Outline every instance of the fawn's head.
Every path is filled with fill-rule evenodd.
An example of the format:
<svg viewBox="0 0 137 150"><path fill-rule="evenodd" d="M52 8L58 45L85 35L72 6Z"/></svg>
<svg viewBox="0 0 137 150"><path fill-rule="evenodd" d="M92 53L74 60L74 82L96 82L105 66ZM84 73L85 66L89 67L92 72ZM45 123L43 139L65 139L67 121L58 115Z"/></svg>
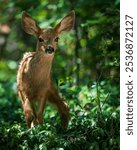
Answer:
<svg viewBox="0 0 137 150"><path fill-rule="evenodd" d="M33 18L25 12L23 12L22 17L22 25L25 32L31 35L33 35L37 37L38 41L37 45L37 49L38 51L42 51L46 53L47 54L53 54L56 49L59 37L58 36L63 32L65 32L71 30L74 24L75 18L75 13L76 12L72 11L70 13L61 20L59 24L57 24L54 28L50 29L41 29L37 24Z"/></svg>

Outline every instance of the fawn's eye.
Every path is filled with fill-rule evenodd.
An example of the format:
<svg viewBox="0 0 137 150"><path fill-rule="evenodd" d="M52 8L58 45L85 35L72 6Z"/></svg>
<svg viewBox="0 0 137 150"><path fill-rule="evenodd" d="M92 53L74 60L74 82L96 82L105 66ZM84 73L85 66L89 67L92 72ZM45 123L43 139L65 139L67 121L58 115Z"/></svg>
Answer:
<svg viewBox="0 0 137 150"><path fill-rule="evenodd" d="M55 40L55 42L58 42L59 38L60 37L56 37Z"/></svg>
<svg viewBox="0 0 137 150"><path fill-rule="evenodd" d="M43 42L44 40L41 38L39 38L39 42Z"/></svg>

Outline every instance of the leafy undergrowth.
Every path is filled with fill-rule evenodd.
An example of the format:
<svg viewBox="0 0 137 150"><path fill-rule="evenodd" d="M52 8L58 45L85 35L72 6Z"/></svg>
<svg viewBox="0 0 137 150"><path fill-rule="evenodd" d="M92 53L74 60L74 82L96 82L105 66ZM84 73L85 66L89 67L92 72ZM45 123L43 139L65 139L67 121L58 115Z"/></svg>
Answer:
<svg viewBox="0 0 137 150"><path fill-rule="evenodd" d="M31 129L27 129L22 110L20 101L16 93L16 86L15 82L11 82L7 83L6 82L0 83L0 146L0 150L57 150L119 150L119 105L118 94L119 90L114 86L110 88L110 83L103 81L99 83L93 82L86 86L82 86L82 85L78 87L73 85L66 81L59 83L59 89L61 96L65 98L70 107L70 114L71 118L67 130L62 130L60 123L60 118L58 113L52 106L47 106L45 110L44 117L43 125L41 126L38 125Z"/></svg>

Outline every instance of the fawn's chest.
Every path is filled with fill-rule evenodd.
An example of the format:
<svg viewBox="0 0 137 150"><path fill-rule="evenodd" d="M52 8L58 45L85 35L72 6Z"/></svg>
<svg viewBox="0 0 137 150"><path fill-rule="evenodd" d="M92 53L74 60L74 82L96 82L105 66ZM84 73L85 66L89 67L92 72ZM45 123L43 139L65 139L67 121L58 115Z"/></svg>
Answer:
<svg viewBox="0 0 137 150"><path fill-rule="evenodd" d="M20 76L20 80L22 81L19 82L22 82L25 89L34 89L39 90L37 89L47 88L49 83L50 83L51 71L52 63L52 59L54 58L51 58L44 56L40 54L37 54L37 55L33 53L34 54L27 57L23 58L22 63L21 69L23 69L18 71L21 72L19 76Z"/></svg>

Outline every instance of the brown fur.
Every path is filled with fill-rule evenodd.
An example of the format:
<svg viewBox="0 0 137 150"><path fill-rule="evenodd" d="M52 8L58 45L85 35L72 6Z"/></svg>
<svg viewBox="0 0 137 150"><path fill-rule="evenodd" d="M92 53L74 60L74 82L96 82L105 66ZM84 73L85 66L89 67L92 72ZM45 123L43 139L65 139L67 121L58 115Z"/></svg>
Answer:
<svg viewBox="0 0 137 150"><path fill-rule="evenodd" d="M26 121L29 128L34 126L36 124L41 124L42 122L42 117L46 102L49 102L56 106L58 110L61 115L62 123L63 127L67 127L67 126L69 119L69 110L68 106L59 96L57 91L53 85L51 78L51 72L52 62L54 57L54 53L46 53L45 50L49 46L51 46L55 51L57 46L57 41L55 40L61 32L66 31L68 31L73 27L74 23L75 15L73 10L72 12L62 19L62 21L53 29L40 29L40 28L32 18L25 12L23 13L22 18L22 25L25 31L29 34L31 34L35 36L39 39L40 37L43 41L42 42L38 41L37 44L36 52L33 52L25 53L23 58L21 62L20 63L17 75L18 93L22 101L22 104L25 115Z"/></svg>

